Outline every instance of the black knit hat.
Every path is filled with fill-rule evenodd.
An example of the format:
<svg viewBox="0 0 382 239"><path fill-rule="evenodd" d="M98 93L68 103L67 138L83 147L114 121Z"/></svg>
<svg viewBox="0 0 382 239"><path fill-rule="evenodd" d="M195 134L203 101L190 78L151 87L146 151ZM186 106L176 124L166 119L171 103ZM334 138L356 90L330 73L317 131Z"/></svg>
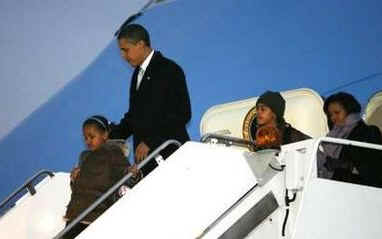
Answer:
<svg viewBox="0 0 382 239"><path fill-rule="evenodd" d="M278 92L267 91L261 95L258 99L256 103L256 106L261 103L269 107L276 116L278 120L279 120L283 119L285 108L285 101L284 99L279 92Z"/></svg>

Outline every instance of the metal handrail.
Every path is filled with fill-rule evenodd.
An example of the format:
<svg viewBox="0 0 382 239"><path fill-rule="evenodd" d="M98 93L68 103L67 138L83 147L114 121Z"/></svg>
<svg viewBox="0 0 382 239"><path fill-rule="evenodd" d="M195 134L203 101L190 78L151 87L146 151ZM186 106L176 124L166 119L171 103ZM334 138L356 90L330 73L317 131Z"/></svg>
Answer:
<svg viewBox="0 0 382 239"><path fill-rule="evenodd" d="M382 145L377 144L373 143L364 142L346 139L329 137L318 137L316 143L314 150L318 150L319 144L323 142L330 143L340 144L345 145L354 146L358 147L367 148L379 150L382 150Z"/></svg>
<svg viewBox="0 0 382 239"><path fill-rule="evenodd" d="M358 147L371 149L380 150L382 151L382 145L377 144L351 140L347 139L328 137L320 137L318 138L317 138L313 146L312 153L313 162L317 162L317 154L320 150L319 148L322 142L323 143L331 143L343 145L354 146ZM310 173L313 169L313 163L310 167L309 171Z"/></svg>
<svg viewBox="0 0 382 239"><path fill-rule="evenodd" d="M42 175L46 174L51 177L55 176L54 175L53 172L46 170L41 170L33 176L27 180L26 179L25 183L8 196L5 200L2 201L0 205L0 209L4 206L13 198L19 193L25 189L26 188L32 196L36 193L36 190L33 184L32 183L34 180Z"/></svg>
<svg viewBox="0 0 382 239"><path fill-rule="evenodd" d="M220 135L218 134L208 133L204 135L203 135L200 140L202 142L207 142L213 140L211 139L215 139L219 141L216 143L222 143L228 146L234 145L242 147L254 147L256 146L255 142L246 140L245 139L229 136Z"/></svg>
<svg viewBox="0 0 382 239"><path fill-rule="evenodd" d="M94 209L113 193L129 179L133 175L132 173L128 173L99 198L85 210L72 221L52 239L59 239L67 232L71 229L84 218ZM182 146L180 142L176 140L167 140L150 154L140 163L137 165L138 170L140 169L156 156L164 149L171 144L174 144L179 147Z"/></svg>

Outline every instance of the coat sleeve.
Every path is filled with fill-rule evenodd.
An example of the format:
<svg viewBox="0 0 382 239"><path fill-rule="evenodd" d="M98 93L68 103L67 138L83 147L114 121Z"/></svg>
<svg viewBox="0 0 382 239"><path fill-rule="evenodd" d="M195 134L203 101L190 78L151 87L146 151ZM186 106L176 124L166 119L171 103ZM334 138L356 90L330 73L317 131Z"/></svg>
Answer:
<svg viewBox="0 0 382 239"><path fill-rule="evenodd" d="M358 128L356 134L355 132L354 136L349 138L351 140L375 144L382 144L382 139L381 134L378 128L374 126L366 126ZM367 157L366 156L372 157L372 155L377 151L375 150L352 146L347 146L343 149L346 154L346 157L350 158L351 160L355 165L357 167L367 161Z"/></svg>
<svg viewBox="0 0 382 239"><path fill-rule="evenodd" d="M131 112L126 112L128 113L125 113L123 118L120 120L119 124L116 124L112 123L110 127L111 127L111 131L109 137L109 138L114 139L127 139L132 133L132 131L129 123L130 113Z"/></svg>
<svg viewBox="0 0 382 239"><path fill-rule="evenodd" d="M381 183L381 178L380 173L382 169L382 151L380 150L371 149L352 146L345 146L341 154L345 160L349 160L354 166L358 171L364 184L369 185L375 185ZM358 130L354 137L348 139L369 143L378 144L382 144L382 138L381 133L376 126L366 126L359 128L361 130Z"/></svg>

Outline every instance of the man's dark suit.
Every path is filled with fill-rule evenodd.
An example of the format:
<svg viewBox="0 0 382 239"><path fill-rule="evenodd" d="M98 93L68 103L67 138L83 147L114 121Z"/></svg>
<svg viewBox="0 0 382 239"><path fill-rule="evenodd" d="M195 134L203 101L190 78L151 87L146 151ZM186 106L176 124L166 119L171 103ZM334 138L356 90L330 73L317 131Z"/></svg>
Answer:
<svg viewBox="0 0 382 239"><path fill-rule="evenodd" d="M144 74L138 90L136 90L138 67L134 71L130 88L129 110L124 116L120 123L111 133L112 138L126 138L133 134L134 152L139 143L143 142L149 147L151 151L156 149L160 145L169 139L174 139L183 143L189 140L189 136L186 130L186 125L189 121L191 117L191 110L190 101L183 70L173 61L162 56L161 52L155 51L153 56ZM166 157L175 149L169 149L161 154Z"/></svg>

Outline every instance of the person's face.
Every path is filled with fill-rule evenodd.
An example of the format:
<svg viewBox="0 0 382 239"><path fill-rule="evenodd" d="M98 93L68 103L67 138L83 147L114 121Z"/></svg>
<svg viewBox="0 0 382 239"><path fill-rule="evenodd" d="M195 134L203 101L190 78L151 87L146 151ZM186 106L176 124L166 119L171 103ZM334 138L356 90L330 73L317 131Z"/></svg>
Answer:
<svg viewBox="0 0 382 239"><path fill-rule="evenodd" d="M347 116L347 113L343 106L337 102L333 102L328 105L328 116L333 125L338 126L342 126L346 123L345 122Z"/></svg>
<svg viewBox="0 0 382 239"><path fill-rule="evenodd" d="M92 151L97 149L98 148L104 143L105 143L108 137L108 136L107 132L104 132L100 130L94 125L86 125L83 129L83 134L85 143L88 149Z"/></svg>
<svg viewBox="0 0 382 239"><path fill-rule="evenodd" d="M256 114L257 124L261 126L268 125L276 125L276 115L272 112L271 108L265 105L266 104L259 103L256 107Z"/></svg>
<svg viewBox="0 0 382 239"><path fill-rule="evenodd" d="M144 60L144 49L145 45L143 41L140 41L135 44L125 38L121 38L118 42L122 58L126 60L132 67L136 67L140 65Z"/></svg>

